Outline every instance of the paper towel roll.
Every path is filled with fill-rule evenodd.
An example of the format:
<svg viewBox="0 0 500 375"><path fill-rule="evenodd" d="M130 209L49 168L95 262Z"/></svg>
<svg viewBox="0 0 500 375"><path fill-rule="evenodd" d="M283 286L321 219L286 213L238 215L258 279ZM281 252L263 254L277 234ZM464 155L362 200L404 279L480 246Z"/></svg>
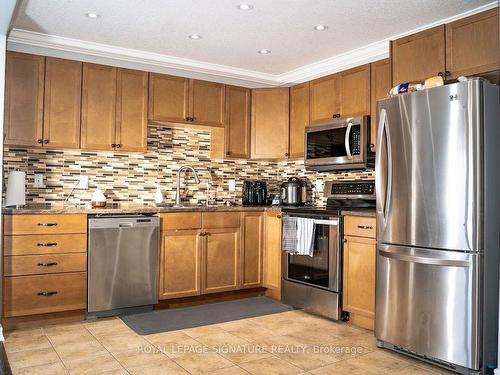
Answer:
<svg viewBox="0 0 500 375"><path fill-rule="evenodd" d="M5 207L20 206L25 205L25 179L26 175L25 172L19 171L11 171L8 176L7 183L7 187L5 199Z"/></svg>

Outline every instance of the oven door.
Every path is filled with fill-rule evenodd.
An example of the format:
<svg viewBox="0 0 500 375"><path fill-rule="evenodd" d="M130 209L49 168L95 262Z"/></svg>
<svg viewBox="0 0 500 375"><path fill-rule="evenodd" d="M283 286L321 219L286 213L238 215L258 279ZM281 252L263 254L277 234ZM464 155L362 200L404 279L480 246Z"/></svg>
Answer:
<svg viewBox="0 0 500 375"><path fill-rule="evenodd" d="M284 278L287 280L336 292L339 292L341 288L341 267L340 250L340 217L325 217L307 216L315 219L315 224L313 250L313 256L303 255L293 255L288 253L284 255ZM304 215L299 216L304 217Z"/></svg>
<svg viewBox="0 0 500 375"><path fill-rule="evenodd" d="M366 160L366 154L365 147L361 147L366 144L367 119L363 117L358 117L345 121L328 123L323 125L306 126L305 141L305 165L310 167L330 165L338 165L363 164Z"/></svg>

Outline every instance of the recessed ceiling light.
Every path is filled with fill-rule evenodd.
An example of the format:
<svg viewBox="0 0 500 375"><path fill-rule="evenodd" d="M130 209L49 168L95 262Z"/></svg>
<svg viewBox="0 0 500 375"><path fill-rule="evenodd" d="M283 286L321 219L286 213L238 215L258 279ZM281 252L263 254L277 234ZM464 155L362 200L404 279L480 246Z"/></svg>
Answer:
<svg viewBox="0 0 500 375"><path fill-rule="evenodd" d="M189 38L193 40L197 40L202 38L202 36L197 34L193 34L189 35Z"/></svg>
<svg viewBox="0 0 500 375"><path fill-rule="evenodd" d="M270 54L271 52L271 51L266 49L262 49L257 52L260 54Z"/></svg>
<svg viewBox="0 0 500 375"><path fill-rule="evenodd" d="M317 25L313 27L315 31L316 30L319 31L323 31L329 28L328 27L327 25Z"/></svg>
<svg viewBox="0 0 500 375"><path fill-rule="evenodd" d="M93 19L100 18L100 15L97 14L92 12L88 12L90 13L86 13L86 16L89 18Z"/></svg>
<svg viewBox="0 0 500 375"><path fill-rule="evenodd" d="M238 9L245 11L253 9L253 5L245 3L244 3L237 5Z"/></svg>

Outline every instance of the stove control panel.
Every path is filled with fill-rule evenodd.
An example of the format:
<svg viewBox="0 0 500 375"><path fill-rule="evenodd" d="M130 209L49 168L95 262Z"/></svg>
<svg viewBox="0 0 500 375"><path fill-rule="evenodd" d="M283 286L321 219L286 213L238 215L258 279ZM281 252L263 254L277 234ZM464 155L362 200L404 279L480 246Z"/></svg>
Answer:
<svg viewBox="0 0 500 375"><path fill-rule="evenodd" d="M375 185L374 181L327 181L325 184L325 192L327 197L350 198L348 197L357 198L361 197L367 199L375 199Z"/></svg>

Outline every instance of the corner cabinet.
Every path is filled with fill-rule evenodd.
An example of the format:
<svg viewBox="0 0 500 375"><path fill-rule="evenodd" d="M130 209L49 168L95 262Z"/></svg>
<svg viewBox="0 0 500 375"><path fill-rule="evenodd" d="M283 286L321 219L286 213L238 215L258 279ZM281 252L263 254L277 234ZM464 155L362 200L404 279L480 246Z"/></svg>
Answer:
<svg viewBox="0 0 500 375"><path fill-rule="evenodd" d="M8 51L6 55L6 70L5 105L4 143L8 145L37 146L42 146L43 126L44 79L45 65L45 57Z"/></svg>
<svg viewBox="0 0 500 375"><path fill-rule="evenodd" d="M289 88L270 88L268 89L253 89L252 94L251 139L251 159L281 159L289 157Z"/></svg>
<svg viewBox="0 0 500 375"><path fill-rule="evenodd" d="M344 220L343 277L343 310L350 312L350 322L355 325L360 326L364 328L373 330L374 326L375 312L376 245L376 219L372 217L346 216Z"/></svg>

